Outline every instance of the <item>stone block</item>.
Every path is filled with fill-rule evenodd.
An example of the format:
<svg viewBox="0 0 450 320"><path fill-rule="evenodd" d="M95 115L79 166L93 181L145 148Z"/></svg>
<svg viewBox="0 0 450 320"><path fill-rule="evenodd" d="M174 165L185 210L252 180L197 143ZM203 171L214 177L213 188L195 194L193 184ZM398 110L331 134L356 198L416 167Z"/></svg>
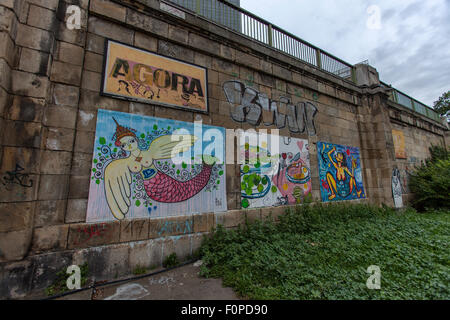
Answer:
<svg viewBox="0 0 450 320"><path fill-rule="evenodd" d="M68 152L53 151L45 150L41 152L41 174L69 174L71 166L72 153Z"/></svg>
<svg viewBox="0 0 450 320"><path fill-rule="evenodd" d="M26 296L30 289L30 285L33 277L33 273L34 265L30 260L25 260L18 262L5 264L5 265L2 271L0 267L0 297L3 299L15 299L22 298ZM1 253L0 255L0 261L1 259Z"/></svg>
<svg viewBox="0 0 450 320"><path fill-rule="evenodd" d="M217 42L209 39L200 35L194 33L190 33L188 42L190 46L194 48L198 48L202 50L213 54L217 54L220 50L220 44Z"/></svg>
<svg viewBox="0 0 450 320"><path fill-rule="evenodd" d="M77 126L77 130L95 132L96 128L97 118L97 112L95 111L89 111L79 110L78 113ZM134 113L131 110L130 113Z"/></svg>
<svg viewBox="0 0 450 320"><path fill-rule="evenodd" d="M137 32L135 33L134 46L139 47L148 51L157 52L158 48L158 39L143 33Z"/></svg>
<svg viewBox="0 0 450 320"><path fill-rule="evenodd" d="M47 53L23 47L21 52L19 66L20 70L41 75L45 75L45 76L49 75L51 60L50 54Z"/></svg>
<svg viewBox="0 0 450 320"><path fill-rule="evenodd" d="M191 63L194 63L194 51L193 51L182 46L179 46L169 42L161 40L159 40L158 45L158 53L167 56Z"/></svg>
<svg viewBox="0 0 450 320"><path fill-rule="evenodd" d="M1 32L0 30L0 43L2 43L2 45L0 48L0 57L3 57L6 61L7 63L10 67L15 66L17 57L17 53L18 51L15 47L15 45L13 41L7 32Z"/></svg>
<svg viewBox="0 0 450 320"><path fill-rule="evenodd" d="M100 0L92 0L90 3L90 11L122 22L125 22L126 16L126 7L117 4L110 1Z"/></svg>
<svg viewBox="0 0 450 320"><path fill-rule="evenodd" d="M72 176L71 175L70 180L69 199L87 199L89 194L90 176Z"/></svg>
<svg viewBox="0 0 450 320"><path fill-rule="evenodd" d="M55 59L61 62L71 63L70 64L78 66L82 66L84 59L84 48L67 42L59 41L57 43L57 47Z"/></svg>
<svg viewBox="0 0 450 320"><path fill-rule="evenodd" d="M93 72L84 70L83 74L81 87L84 89L93 91L97 92L100 92L102 77L100 73Z"/></svg>
<svg viewBox="0 0 450 320"><path fill-rule="evenodd" d="M193 216L183 216L181 217L176 217L156 219L151 219L149 229L149 238L151 239L163 237L191 234L193 231Z"/></svg>
<svg viewBox="0 0 450 320"><path fill-rule="evenodd" d="M77 111L75 108L67 106L50 105L45 108L43 120L43 124L46 126L58 127L70 129L74 129L76 123Z"/></svg>
<svg viewBox="0 0 450 320"><path fill-rule="evenodd" d="M62 200L67 198L69 187L69 175L40 175L40 181L38 195L38 200Z"/></svg>
<svg viewBox="0 0 450 320"><path fill-rule="evenodd" d="M247 221L251 224L259 220L261 220L261 210L259 209L250 209L245 211Z"/></svg>
<svg viewBox="0 0 450 320"><path fill-rule="evenodd" d="M80 101L79 106L81 110L88 111L96 111L99 109L103 109L116 111L123 112L129 112L129 102L111 98L100 96L97 92L89 90L81 89Z"/></svg>
<svg viewBox="0 0 450 320"><path fill-rule="evenodd" d="M64 217L66 208L67 200L49 200L47 201L40 201L36 202L36 208L34 216L34 226L37 227L49 226L56 225L60 225L64 223Z"/></svg>
<svg viewBox="0 0 450 320"><path fill-rule="evenodd" d="M56 10L58 7L58 0L28 0L29 3L38 5L39 6L44 7L51 10ZM81 0L83 1L85 0Z"/></svg>
<svg viewBox="0 0 450 320"><path fill-rule="evenodd" d="M53 92L52 97L52 103L56 105L63 105L68 106L75 107L78 105L79 97L80 92L78 87L61 84L54 84Z"/></svg>
<svg viewBox="0 0 450 320"><path fill-rule="evenodd" d="M105 38L93 33L89 33L87 34L86 45L86 50L91 51L95 53L103 55L104 54L105 44Z"/></svg>
<svg viewBox="0 0 450 320"><path fill-rule="evenodd" d="M4 125L3 146L13 146L35 148L39 148L41 140L41 124L37 123L30 122L10 121L4 121Z"/></svg>
<svg viewBox="0 0 450 320"><path fill-rule="evenodd" d="M148 239L150 220L148 219L135 219L131 220L122 220L121 223L120 242L128 242L135 241L144 240Z"/></svg>
<svg viewBox="0 0 450 320"><path fill-rule="evenodd" d="M75 153L73 156L72 166L71 171L71 175L78 176L88 176L91 174L92 164L92 154L79 153Z"/></svg>
<svg viewBox="0 0 450 320"><path fill-rule="evenodd" d="M114 221L112 222L99 223L91 224L76 224L70 225L69 231L68 244L68 249L81 248L100 246L116 243L119 243L120 237L120 221Z"/></svg>
<svg viewBox="0 0 450 320"><path fill-rule="evenodd" d="M14 94L20 95L37 98L46 98L49 88L49 81L47 77L39 76L38 75L20 71L11 71L12 77L11 85L11 89Z"/></svg>
<svg viewBox="0 0 450 320"><path fill-rule="evenodd" d="M67 208L65 218L65 223L76 223L85 222L86 220L87 206L88 200L86 199L70 199L68 200L67 201Z"/></svg>
<svg viewBox="0 0 450 320"><path fill-rule="evenodd" d="M92 154L93 153L95 134L94 132L78 131L77 131L75 143L74 152L79 152L88 153Z"/></svg>
<svg viewBox="0 0 450 320"><path fill-rule="evenodd" d="M0 233L4 233L8 232L26 230L32 227L32 221L34 206L34 204L30 202L23 202L21 203L0 203Z"/></svg>
<svg viewBox="0 0 450 320"><path fill-rule="evenodd" d="M131 271L135 270L138 267L143 267L148 269L158 267L162 265L162 242L160 241L149 240L144 242L139 242L131 244L129 258L130 267Z"/></svg>
<svg viewBox="0 0 450 320"><path fill-rule="evenodd" d="M207 234L203 234L199 233L200 234L195 234L191 235L190 239L191 241L191 255L195 254L200 248L205 238L205 235Z"/></svg>
<svg viewBox="0 0 450 320"><path fill-rule="evenodd" d="M8 232L6 233L0 233L0 262L11 261L17 261L23 259L27 253L31 242L32 236L32 231L30 228L25 230Z"/></svg>
<svg viewBox="0 0 450 320"><path fill-rule="evenodd" d="M34 229L33 239L32 244L32 248L31 250L35 253L39 253L43 252L52 251L65 250L67 243L67 238L69 226L67 225L58 225L54 226L48 226Z"/></svg>
<svg viewBox="0 0 450 320"><path fill-rule="evenodd" d="M73 65L69 63L66 63L58 61L54 61L52 65L51 75L50 79L54 82L60 82L65 84L79 86L81 82L82 68L81 66Z"/></svg>
<svg viewBox="0 0 450 320"><path fill-rule="evenodd" d="M44 142L45 148L49 150L60 151L72 151L75 132L76 131L72 129L62 128L49 127L44 129Z"/></svg>
<svg viewBox="0 0 450 320"><path fill-rule="evenodd" d="M86 51L84 63L84 69L87 70L99 73L101 73L103 68L103 56L89 51Z"/></svg>
<svg viewBox="0 0 450 320"><path fill-rule="evenodd" d="M105 38L109 38L128 44L133 45L133 40L134 32L132 29L126 28L117 24L112 23L90 15L88 26L89 24L88 31L91 33L93 33Z"/></svg>
<svg viewBox="0 0 450 320"><path fill-rule="evenodd" d="M52 253L36 255L31 258L34 267L33 270L33 275L31 285L31 290L36 291L43 290L53 284L57 278L57 273L62 271L66 272L67 268L72 265L72 254L69 252L54 252Z"/></svg>
<svg viewBox="0 0 450 320"><path fill-rule="evenodd" d="M18 32L16 40L16 45L45 52L47 53L51 53L53 48L53 42L54 38L51 32L41 29L23 24L18 24Z"/></svg>
<svg viewBox="0 0 450 320"><path fill-rule="evenodd" d="M30 26L36 27L42 29L49 30L51 31L55 29L57 21L56 18L56 12L45 8L34 5L30 5L27 24Z"/></svg>
<svg viewBox="0 0 450 320"><path fill-rule="evenodd" d="M168 25L167 23L144 14L135 11L129 10L127 14L126 20L127 24L129 24L133 26L151 33L167 38L168 36Z"/></svg>

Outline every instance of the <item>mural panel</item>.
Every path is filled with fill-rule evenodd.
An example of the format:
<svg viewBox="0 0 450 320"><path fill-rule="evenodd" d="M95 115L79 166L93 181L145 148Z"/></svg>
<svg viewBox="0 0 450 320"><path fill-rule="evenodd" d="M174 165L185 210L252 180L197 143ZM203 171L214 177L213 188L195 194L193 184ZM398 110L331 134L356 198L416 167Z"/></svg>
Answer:
<svg viewBox="0 0 450 320"><path fill-rule="evenodd" d="M322 202L361 199L366 197L363 185L361 164L359 148L332 144L318 141L317 146L319 170L320 187Z"/></svg>
<svg viewBox="0 0 450 320"><path fill-rule="evenodd" d="M242 208L250 208L267 207L294 204L300 204L312 201L311 188L312 190L309 156L309 145L307 140L293 138L280 136L276 136L277 152L273 152L274 148L268 145L274 141L259 141L258 145L250 143L241 138L240 143L240 158L246 160L241 163L241 204ZM251 159L256 159L252 164Z"/></svg>
<svg viewBox="0 0 450 320"><path fill-rule="evenodd" d="M162 217L186 215L197 213L227 211L226 193L226 167L223 162L225 151L224 146L225 129L211 126L197 126L192 123L103 110L99 110L98 114L88 206L87 222L92 222L150 217Z"/></svg>
<svg viewBox="0 0 450 320"><path fill-rule="evenodd" d="M167 106L204 112L208 112L207 84L207 70L203 67L183 62L109 40L106 45L105 63L103 78L102 94L113 97L155 104L163 104Z"/></svg>
<svg viewBox="0 0 450 320"><path fill-rule="evenodd" d="M397 159L407 159L406 151L405 146L405 140L404 135L402 131L394 130L392 130L393 139L395 152L395 155Z"/></svg>

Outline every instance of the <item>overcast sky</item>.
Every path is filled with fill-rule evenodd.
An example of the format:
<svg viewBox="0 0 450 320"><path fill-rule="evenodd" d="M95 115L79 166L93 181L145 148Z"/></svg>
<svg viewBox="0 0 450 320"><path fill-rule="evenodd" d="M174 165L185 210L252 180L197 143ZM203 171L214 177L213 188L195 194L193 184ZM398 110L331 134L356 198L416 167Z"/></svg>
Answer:
<svg viewBox="0 0 450 320"><path fill-rule="evenodd" d="M336 0L241 0L241 7L271 22L279 27L352 64L366 60L379 71L381 80L430 106L444 92L450 90L450 0ZM380 19L376 19L378 12Z"/></svg>

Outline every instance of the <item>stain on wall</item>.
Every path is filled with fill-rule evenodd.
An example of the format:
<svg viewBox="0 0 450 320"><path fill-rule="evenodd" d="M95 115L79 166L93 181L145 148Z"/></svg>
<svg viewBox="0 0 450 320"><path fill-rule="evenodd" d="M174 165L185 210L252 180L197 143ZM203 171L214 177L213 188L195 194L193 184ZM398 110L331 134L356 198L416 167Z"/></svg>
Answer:
<svg viewBox="0 0 450 320"><path fill-rule="evenodd" d="M359 148L322 142L318 142L317 147L321 196L323 202L347 200L362 199L366 197L363 184L360 155Z"/></svg>
<svg viewBox="0 0 450 320"><path fill-rule="evenodd" d="M181 216L197 213L226 211L226 169L223 161L225 152L225 130L219 127L205 126L196 126L192 123L103 110L100 109L98 114L88 206L87 221L92 222L137 218Z"/></svg>

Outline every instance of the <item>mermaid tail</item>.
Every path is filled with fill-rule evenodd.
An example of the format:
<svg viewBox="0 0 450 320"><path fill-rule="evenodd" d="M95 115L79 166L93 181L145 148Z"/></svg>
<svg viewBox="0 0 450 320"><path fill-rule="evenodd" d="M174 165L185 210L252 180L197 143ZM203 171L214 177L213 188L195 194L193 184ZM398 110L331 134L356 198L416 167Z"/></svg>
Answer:
<svg viewBox="0 0 450 320"><path fill-rule="evenodd" d="M203 163L202 171L194 178L188 181L182 182L175 179L162 172L158 172L155 177L144 181L144 187L149 197L155 201L166 203L176 203L185 201L191 198L200 192L207 184L210 178L213 166Z"/></svg>

